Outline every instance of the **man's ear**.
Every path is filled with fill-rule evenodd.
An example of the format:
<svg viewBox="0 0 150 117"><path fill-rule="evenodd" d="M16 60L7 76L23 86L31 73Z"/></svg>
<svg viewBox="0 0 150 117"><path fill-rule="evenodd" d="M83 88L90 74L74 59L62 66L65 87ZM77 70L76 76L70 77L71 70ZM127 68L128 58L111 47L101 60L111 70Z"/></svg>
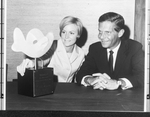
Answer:
<svg viewBox="0 0 150 117"><path fill-rule="evenodd" d="M118 34L118 37L122 37L125 31L124 29L121 29Z"/></svg>
<svg viewBox="0 0 150 117"><path fill-rule="evenodd" d="M80 38L79 34L77 37L78 38Z"/></svg>

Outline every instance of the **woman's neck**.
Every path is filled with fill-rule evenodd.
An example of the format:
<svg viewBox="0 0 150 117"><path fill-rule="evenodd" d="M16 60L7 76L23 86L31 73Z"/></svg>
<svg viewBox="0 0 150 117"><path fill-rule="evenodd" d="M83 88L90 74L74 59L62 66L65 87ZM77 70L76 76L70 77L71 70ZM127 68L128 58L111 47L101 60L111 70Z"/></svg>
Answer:
<svg viewBox="0 0 150 117"><path fill-rule="evenodd" d="M65 47L67 53L72 53L74 48L74 44L73 46Z"/></svg>

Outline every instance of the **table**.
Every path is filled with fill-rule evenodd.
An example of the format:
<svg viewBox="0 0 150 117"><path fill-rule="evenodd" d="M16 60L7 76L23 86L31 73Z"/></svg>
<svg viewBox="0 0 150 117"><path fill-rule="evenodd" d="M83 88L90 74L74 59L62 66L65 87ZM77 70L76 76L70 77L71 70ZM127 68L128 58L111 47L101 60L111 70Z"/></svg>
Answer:
<svg viewBox="0 0 150 117"><path fill-rule="evenodd" d="M119 89L114 91L104 90L95 90L91 88L93 87L88 87L80 86L74 83L57 83L56 88L54 94L47 95L39 97L30 97L22 95L19 95L17 91L17 81L13 82L7 82L6 91L6 110L40 110L61 111L76 111L105 112L129 112L136 111L140 112L144 111L144 90L139 88L140 89L133 89L123 90Z"/></svg>

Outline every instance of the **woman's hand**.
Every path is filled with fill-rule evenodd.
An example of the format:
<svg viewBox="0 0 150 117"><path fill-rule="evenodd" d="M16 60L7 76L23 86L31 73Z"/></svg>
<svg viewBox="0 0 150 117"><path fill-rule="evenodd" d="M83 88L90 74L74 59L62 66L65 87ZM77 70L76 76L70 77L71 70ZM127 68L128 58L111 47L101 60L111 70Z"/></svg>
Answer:
<svg viewBox="0 0 150 117"><path fill-rule="evenodd" d="M17 67L17 73L18 71L21 75L22 77L24 75L26 68L33 68L34 66L34 62L32 60L28 59L24 59L22 63L18 66Z"/></svg>

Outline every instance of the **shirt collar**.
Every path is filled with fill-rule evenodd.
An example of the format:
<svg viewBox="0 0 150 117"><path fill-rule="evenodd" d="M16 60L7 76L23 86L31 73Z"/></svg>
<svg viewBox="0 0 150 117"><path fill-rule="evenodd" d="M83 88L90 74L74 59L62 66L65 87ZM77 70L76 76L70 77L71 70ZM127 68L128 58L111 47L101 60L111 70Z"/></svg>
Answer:
<svg viewBox="0 0 150 117"><path fill-rule="evenodd" d="M116 46L118 47L116 47L112 50L114 53L118 52L119 48L121 44L121 42ZM107 51L108 52L111 50L108 48Z"/></svg>

